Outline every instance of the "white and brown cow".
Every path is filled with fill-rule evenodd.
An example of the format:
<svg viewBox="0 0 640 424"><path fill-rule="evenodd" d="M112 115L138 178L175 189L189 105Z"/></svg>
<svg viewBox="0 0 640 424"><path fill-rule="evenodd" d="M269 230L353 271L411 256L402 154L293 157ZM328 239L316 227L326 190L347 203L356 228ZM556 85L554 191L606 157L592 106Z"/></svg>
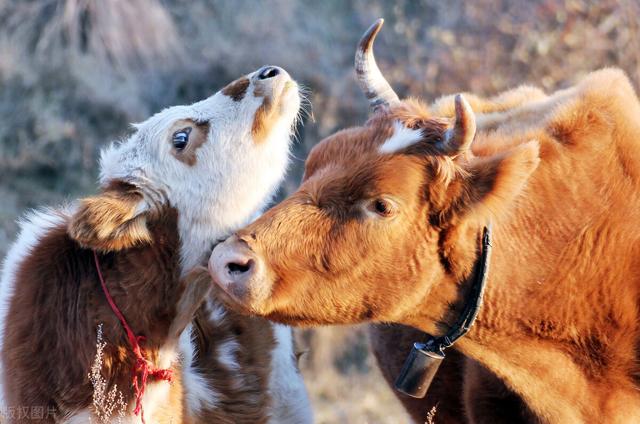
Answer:
<svg viewBox="0 0 640 424"><path fill-rule="evenodd" d="M185 283L184 275L207 259L214 243L258 215L282 179L288 162L291 133L300 108L298 86L281 67L265 67L234 82L206 100L191 105L170 107L135 127L135 132L126 140L106 148L100 157L100 192L66 207L36 211L22 219L21 232L4 262L0 287L1 421L86 422L139 421L134 412L136 401L131 382L136 363L128 337L101 289L100 272L111 296L140 342L150 368L174 370L173 383L151 377L141 400L146 423L208 422L235 423L275 422L298 423L312 420L306 392L295 363L290 328L244 317L225 311L210 294L210 281L198 280ZM96 357L98 327L101 337L97 383L88 376ZM107 398L111 391L122 394L123 417L108 409L119 397Z"/></svg>
<svg viewBox="0 0 640 424"><path fill-rule="evenodd" d="M368 322L401 324L441 337L457 326L483 267L480 238L486 225L493 223L493 245L483 304L473 328L455 344L457 369L446 369L453 385L439 388L441 394L460 399L457 417L435 418L439 422L495 423L532 422L559 423L640 423L640 111L640 102L627 77L620 70L606 69L589 74L575 86L549 95L524 87L487 101L473 96L448 97L430 106L416 100L400 100L379 71L370 46L381 25L380 21L363 36L355 67L374 113L365 124L335 133L318 144L307 158L304 180L297 192L214 249L209 266L216 283L236 307L284 323L300 325L337 324ZM401 349L395 330L377 332L377 347L388 352Z"/></svg>

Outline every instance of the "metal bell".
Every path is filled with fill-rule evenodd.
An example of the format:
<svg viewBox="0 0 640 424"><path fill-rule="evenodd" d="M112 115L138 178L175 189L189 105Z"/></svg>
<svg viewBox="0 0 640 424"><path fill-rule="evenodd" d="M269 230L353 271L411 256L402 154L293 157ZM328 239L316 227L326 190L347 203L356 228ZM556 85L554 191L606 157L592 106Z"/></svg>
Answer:
<svg viewBox="0 0 640 424"><path fill-rule="evenodd" d="M395 388L399 391L409 396L416 398L424 398L430 385L438 370L445 356L445 355L438 345L421 343L416 342L408 356L400 373L395 382Z"/></svg>

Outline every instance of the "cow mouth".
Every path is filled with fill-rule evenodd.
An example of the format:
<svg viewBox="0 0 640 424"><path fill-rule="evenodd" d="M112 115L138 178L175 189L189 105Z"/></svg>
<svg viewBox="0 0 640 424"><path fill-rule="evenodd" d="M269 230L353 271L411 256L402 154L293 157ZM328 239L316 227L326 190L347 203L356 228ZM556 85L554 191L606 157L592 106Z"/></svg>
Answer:
<svg viewBox="0 0 640 424"><path fill-rule="evenodd" d="M298 84L292 79L289 78L282 83L278 84L274 87L271 103L272 102L274 107L276 107L281 115L285 115L287 111L290 107L295 106L296 110L299 108L299 93Z"/></svg>

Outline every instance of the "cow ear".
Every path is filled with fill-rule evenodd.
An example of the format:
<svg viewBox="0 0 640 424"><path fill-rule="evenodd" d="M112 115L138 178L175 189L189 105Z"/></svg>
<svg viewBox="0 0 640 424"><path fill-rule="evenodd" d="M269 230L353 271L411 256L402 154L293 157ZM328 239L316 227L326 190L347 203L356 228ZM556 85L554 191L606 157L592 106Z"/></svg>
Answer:
<svg viewBox="0 0 640 424"><path fill-rule="evenodd" d="M510 205L521 192L525 186L526 182L537 167L539 162L539 145L537 141L530 141L506 152L485 158L473 158L467 163L462 165L465 171L451 183L448 191L450 202L448 218L451 219L467 217L472 215L483 220L501 216L510 209Z"/></svg>
<svg viewBox="0 0 640 424"><path fill-rule="evenodd" d="M68 225L68 235L83 247L103 251L116 251L151 242L151 238L146 221L149 208L141 192L133 184L117 182L106 188L98 195L81 199L78 209L71 219Z"/></svg>

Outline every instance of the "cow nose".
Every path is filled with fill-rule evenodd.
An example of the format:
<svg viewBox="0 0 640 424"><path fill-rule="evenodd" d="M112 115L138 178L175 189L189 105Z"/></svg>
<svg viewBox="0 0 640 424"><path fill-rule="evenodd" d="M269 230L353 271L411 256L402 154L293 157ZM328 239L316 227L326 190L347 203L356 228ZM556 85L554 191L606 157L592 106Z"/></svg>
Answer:
<svg viewBox="0 0 640 424"><path fill-rule="evenodd" d="M212 276L214 281L228 294L236 300L241 302L247 298L260 273L260 260L245 242L234 236L224 242L217 245L213 251L208 264L209 271Z"/></svg>
<svg viewBox="0 0 640 424"><path fill-rule="evenodd" d="M273 78L282 73L283 70L281 68L274 66L265 66L258 71L258 79L264 80L267 79Z"/></svg>

